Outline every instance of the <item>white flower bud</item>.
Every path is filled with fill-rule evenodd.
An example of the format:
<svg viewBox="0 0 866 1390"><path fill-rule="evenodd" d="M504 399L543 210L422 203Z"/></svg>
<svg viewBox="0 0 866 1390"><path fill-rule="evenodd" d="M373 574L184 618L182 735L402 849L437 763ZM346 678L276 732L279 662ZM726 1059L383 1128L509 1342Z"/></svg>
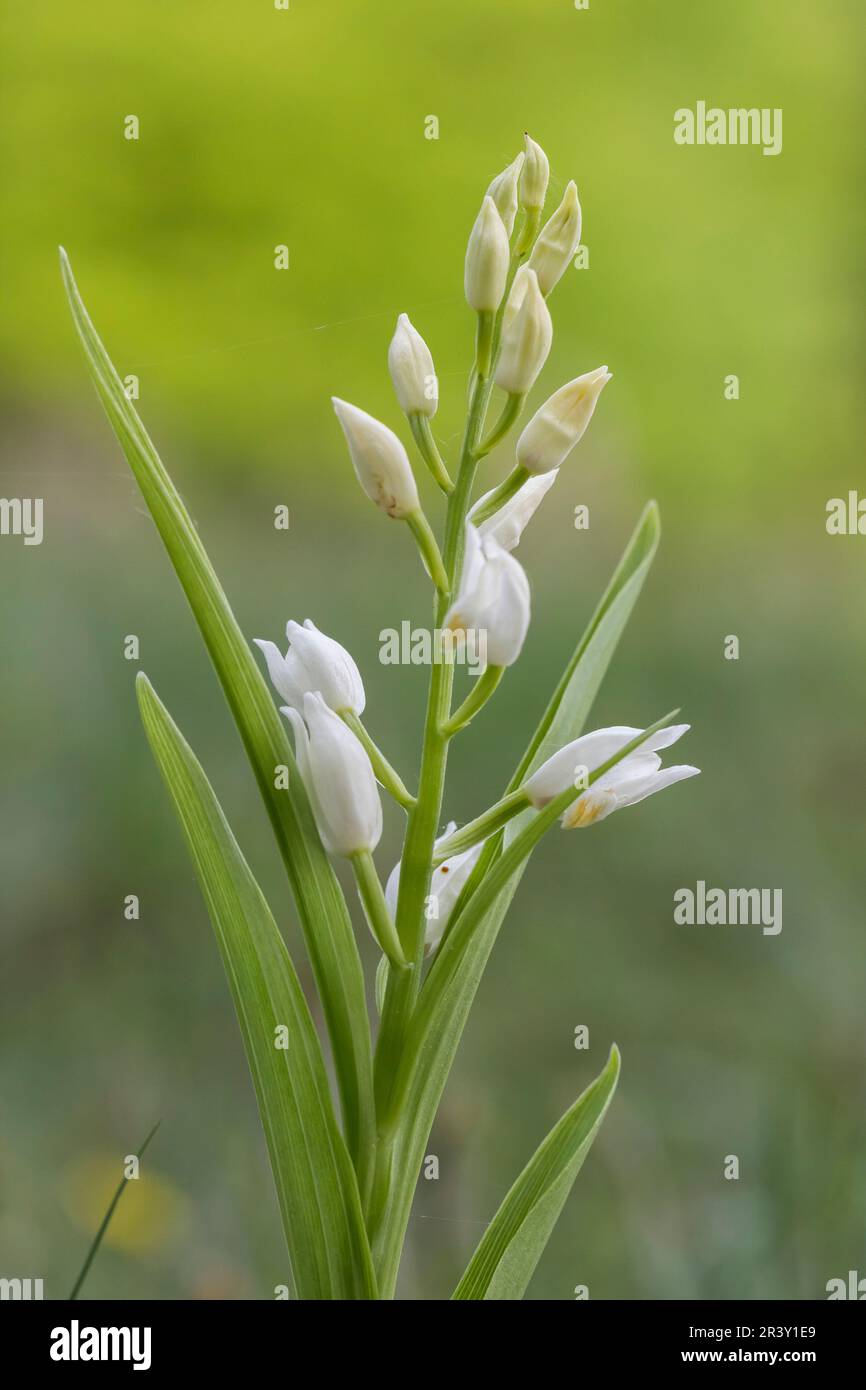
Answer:
<svg viewBox="0 0 866 1390"><path fill-rule="evenodd" d="M445 628L457 634L471 632L485 635L487 666L508 667L518 659L524 642L530 619L530 595L528 579L520 564L492 537L481 540L475 528L468 522L466 528L466 554L459 594L445 618Z"/></svg>
<svg viewBox="0 0 866 1390"><path fill-rule="evenodd" d="M524 529L534 514L545 494L556 480L557 472L553 470L527 480L510 499L477 528L482 540L490 536L509 553L518 545ZM481 510L495 489L480 497L468 514L470 522L474 512Z"/></svg>
<svg viewBox="0 0 866 1390"><path fill-rule="evenodd" d="M507 333L517 314L524 299L528 282L529 270L528 264L524 264L518 269L513 281L510 291L503 310L501 331L503 335Z"/></svg>
<svg viewBox="0 0 866 1390"><path fill-rule="evenodd" d="M431 354L424 340L411 323L406 313L398 317L397 325L388 350L388 366L398 401L405 414L419 413L431 417L435 414L438 404L438 383Z"/></svg>
<svg viewBox="0 0 866 1390"><path fill-rule="evenodd" d="M494 374L495 383L509 394L522 395L530 390L543 366L551 347L553 333L551 317L533 270L526 268L523 284L522 300L508 327L503 329L501 353Z"/></svg>
<svg viewBox="0 0 866 1390"><path fill-rule="evenodd" d="M519 182L519 195L520 205L527 210L539 210L543 208L549 179L549 164L545 151L526 133L524 139L524 159Z"/></svg>
<svg viewBox="0 0 866 1390"><path fill-rule="evenodd" d="M490 196L485 196L481 208L470 235L466 253L464 282L466 299L470 307L478 312L495 312L503 296L509 265L509 237L495 203Z"/></svg>
<svg viewBox="0 0 866 1390"><path fill-rule="evenodd" d="M361 486L374 503L392 518L402 519L419 509L419 498L413 472L404 446L392 430L361 409L334 397L332 402L347 441L353 465Z"/></svg>
<svg viewBox="0 0 866 1390"><path fill-rule="evenodd" d="M304 694L317 690L331 709L338 713L348 710L359 716L365 708L365 691L358 667L348 651L336 641L321 633L308 618L302 626L292 620L287 623L286 633L290 646L284 658L275 643L262 639L254 639L265 656L271 681L279 694L295 709L302 710Z"/></svg>
<svg viewBox="0 0 866 1390"><path fill-rule="evenodd" d="M426 905L425 946L428 953L439 944L462 889L477 861L485 844L481 842L467 850L451 857L433 870ZM401 865L399 861L389 876L385 889L385 898L392 920L396 920ZM456 822L450 822L443 833L435 842L434 850L457 829Z"/></svg>
<svg viewBox="0 0 866 1390"><path fill-rule="evenodd" d="M673 744L688 730L689 725L672 725L651 735L646 742L601 776L572 803L562 816L562 828L583 827L603 819L613 811L634 804L667 786L698 774L700 769L685 765L662 768L657 751ZM569 788L585 785L585 779L641 733L640 729L621 726L599 730L574 740L554 754L524 782L523 790L536 810L542 808Z"/></svg>
<svg viewBox="0 0 866 1390"><path fill-rule="evenodd" d="M513 230L518 204L518 182L525 155L521 152L504 170L493 179L487 191L487 196L492 198L499 212L509 238Z"/></svg>
<svg viewBox="0 0 866 1390"><path fill-rule="evenodd" d="M573 448L582 437L592 417L599 395L611 377L605 365L577 378L558 389L539 409L525 427L517 441L516 452L518 463L532 474L543 474L559 468Z"/></svg>
<svg viewBox="0 0 866 1390"><path fill-rule="evenodd" d="M327 850L345 858L362 851L373 851L380 840L382 828L382 809L375 777L368 755L355 735L317 692L304 694L302 715L291 707L282 708L294 729L296 759L309 797L320 836Z"/></svg>
<svg viewBox="0 0 866 1390"><path fill-rule="evenodd" d="M576 185L572 180L568 185L561 203L539 234L532 251L528 264L536 272L542 293L547 296L559 281L570 263L580 242L581 228L581 210Z"/></svg>

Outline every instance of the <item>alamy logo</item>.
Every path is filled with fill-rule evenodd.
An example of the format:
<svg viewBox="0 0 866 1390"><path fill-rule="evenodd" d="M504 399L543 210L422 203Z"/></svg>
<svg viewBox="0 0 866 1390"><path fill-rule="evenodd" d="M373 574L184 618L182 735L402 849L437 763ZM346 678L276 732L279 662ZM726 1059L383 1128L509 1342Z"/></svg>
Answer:
<svg viewBox="0 0 866 1390"><path fill-rule="evenodd" d="M681 888L674 892L674 921L680 925L761 925L765 935L776 935L782 931L782 889L707 888L704 881L698 881L695 889Z"/></svg>
<svg viewBox="0 0 866 1390"><path fill-rule="evenodd" d="M379 635L379 660L384 665L423 665L456 663L465 665L468 672L479 676L487 665L487 629L462 629L458 632L447 629L435 629L413 628L409 620L403 620L399 631L394 628L383 629Z"/></svg>
<svg viewBox="0 0 866 1390"><path fill-rule="evenodd" d="M19 1301L40 1300L44 1298L42 1278L0 1278L0 1300L10 1300Z"/></svg>
<svg viewBox="0 0 866 1390"><path fill-rule="evenodd" d="M69 1327L58 1326L52 1329L51 1335L50 1358L57 1361L132 1361L134 1371L150 1369L151 1364L151 1327L108 1327L80 1326L78 1320L72 1320Z"/></svg>
<svg viewBox="0 0 866 1390"><path fill-rule="evenodd" d="M828 1301L841 1300L851 1300L862 1301L866 1300L866 1278L860 1278L858 1270L848 1270L847 1281L842 1277L831 1278L826 1285Z"/></svg>
<svg viewBox="0 0 866 1390"><path fill-rule="evenodd" d="M13 535L23 537L25 545L38 545L42 543L43 535L43 498L0 498L0 535L5 536Z"/></svg>
<svg viewBox="0 0 866 1390"><path fill-rule="evenodd" d="M761 145L765 156L776 156L782 151L782 108L722 108L710 107L700 99L694 108L679 108L674 113L674 142L680 145Z"/></svg>

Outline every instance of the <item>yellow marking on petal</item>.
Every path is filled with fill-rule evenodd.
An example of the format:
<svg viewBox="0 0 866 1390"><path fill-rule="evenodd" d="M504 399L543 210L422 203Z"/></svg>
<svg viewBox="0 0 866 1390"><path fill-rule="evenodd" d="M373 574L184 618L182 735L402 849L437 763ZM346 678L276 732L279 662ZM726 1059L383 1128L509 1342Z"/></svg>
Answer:
<svg viewBox="0 0 866 1390"><path fill-rule="evenodd" d="M566 829L582 828L593 823L606 814L610 808L611 802L611 793L598 795L594 797L586 795L579 798L564 814L562 820L562 827Z"/></svg>

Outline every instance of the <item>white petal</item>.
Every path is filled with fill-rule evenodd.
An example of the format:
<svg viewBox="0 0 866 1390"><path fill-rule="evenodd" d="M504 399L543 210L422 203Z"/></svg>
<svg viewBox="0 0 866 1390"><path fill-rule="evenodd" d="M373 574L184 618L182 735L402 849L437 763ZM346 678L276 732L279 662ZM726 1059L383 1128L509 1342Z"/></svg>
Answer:
<svg viewBox="0 0 866 1390"><path fill-rule="evenodd" d="M540 808L575 783L577 772L583 768L592 773L642 733L641 729L629 726L611 726L579 737L556 752L526 780L525 789L535 807ZM629 774L622 770L624 762L674 744L688 729L690 725L674 725L656 732L630 756L598 781L613 785Z"/></svg>
<svg viewBox="0 0 866 1390"><path fill-rule="evenodd" d="M286 660L274 643L265 639L252 639L262 652L265 658L270 679L274 687L282 698L295 707L300 707L303 691L299 690L286 665Z"/></svg>
<svg viewBox="0 0 866 1390"><path fill-rule="evenodd" d="M309 732L308 763L315 794L314 808L321 814L319 829L327 848L333 853L348 856L358 851L374 849L380 839L382 827L382 807L375 778L368 755L354 734L330 708L318 692L304 695L304 714Z"/></svg>
<svg viewBox="0 0 866 1390"><path fill-rule="evenodd" d="M663 789L680 781L699 775L700 769L687 765L675 765L661 770L645 779L636 779L633 785L621 792L617 792L618 805L626 806L633 805Z"/></svg>
<svg viewBox="0 0 866 1390"><path fill-rule="evenodd" d="M357 666L350 654L340 643L317 630L311 620L307 619L302 627L295 621L288 622L286 632L290 645L285 664L290 677L302 693L319 691L329 706L335 711L350 710L357 714L361 713L365 706L364 686Z"/></svg>
<svg viewBox="0 0 866 1390"><path fill-rule="evenodd" d="M519 544L523 531L545 495L557 478L559 471L555 469L539 475L530 477L519 489L515 495L477 529L482 538L491 536L507 551L512 551ZM475 503L469 514L470 521L474 512L481 509L493 493L489 491Z"/></svg>

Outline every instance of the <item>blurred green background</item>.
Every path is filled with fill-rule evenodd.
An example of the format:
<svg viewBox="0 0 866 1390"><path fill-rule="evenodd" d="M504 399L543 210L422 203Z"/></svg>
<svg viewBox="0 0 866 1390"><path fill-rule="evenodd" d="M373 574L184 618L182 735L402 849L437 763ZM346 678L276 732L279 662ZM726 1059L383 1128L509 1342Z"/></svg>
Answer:
<svg viewBox="0 0 866 1390"><path fill-rule="evenodd" d="M446 1298L500 1198L544 1133L600 1067L614 1038L624 1052L620 1091L529 1292L534 1299L607 1298L823 1298L827 1279L866 1267L864 1056L864 539L826 535L826 500L863 487L862 414L862 8L852 0L727 0L716 4L538 0L350 3L346 0L117 4L47 2L4 11L2 406L3 495L44 497L45 543L0 539L4 687L1 876L3 904L0 1275L44 1277L47 1296L65 1297L124 1155L162 1118L144 1178L89 1278L90 1296L262 1298L287 1277L285 1254L248 1075L220 964L182 842L139 725L123 638L138 635L143 666L199 753L310 983L292 907L251 778L185 603L88 382L60 289L55 247L66 245L87 303L121 372L140 377L140 409L194 515L247 633L278 638L287 618L312 618L353 650L367 681L369 726L409 778L415 777L425 672L378 664L380 630L427 619L427 592L407 535L373 510L354 483L328 399L335 392L400 426L384 363L396 313L407 310L432 347L442 387L436 437L452 453L461 427L473 324L461 297L463 249L483 190L530 130L550 154L553 198L577 178L591 265L568 273L554 294L555 346L533 399L603 361L615 373L591 428L520 547L533 584L534 620L524 652L487 714L454 748L446 813L460 821L479 812L505 782L648 496L659 498L665 532L659 557L590 722L644 724L677 703L695 728L681 749L703 777L582 834L549 837L525 877L481 990L432 1139L441 1178L420 1182L401 1287L403 1297ZM711 105L784 108L784 152L674 145L673 111L702 99ZM672 893L696 883L784 890L784 930L675 926ZM378 862L386 873L399 854L401 816L389 807ZM484 468L488 487L510 466L505 447ZM126 894L141 895L141 921L123 920ZM271 525L278 503L292 512L288 534ZM590 506L590 530L573 530L576 504ZM739 635L740 661L722 659L726 635ZM589 1025L590 1053L574 1050L576 1025ZM727 1154L740 1157L740 1181L722 1177ZM289 245L290 269L273 269L278 243ZM740 399L725 400L724 378L740 377ZM128 114L140 119L139 141L123 139ZM424 139L426 116L439 118L439 140ZM371 975L376 957L357 921Z"/></svg>

